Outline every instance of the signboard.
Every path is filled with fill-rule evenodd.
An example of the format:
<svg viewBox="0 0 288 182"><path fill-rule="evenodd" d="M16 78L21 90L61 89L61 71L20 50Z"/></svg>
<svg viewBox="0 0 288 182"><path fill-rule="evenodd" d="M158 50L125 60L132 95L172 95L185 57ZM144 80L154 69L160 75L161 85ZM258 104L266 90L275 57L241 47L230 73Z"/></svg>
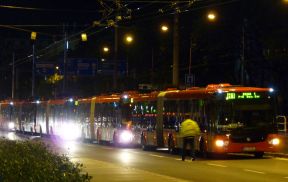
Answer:
<svg viewBox="0 0 288 182"><path fill-rule="evenodd" d="M226 95L226 100L233 100L248 99L260 99L261 97L261 95L259 93L255 92L228 92Z"/></svg>
<svg viewBox="0 0 288 182"><path fill-rule="evenodd" d="M105 60L105 61L98 59L93 59L73 58L69 58L71 59L67 59L66 71L67 75L74 76L94 76L97 74L112 75L114 72L114 64L113 60ZM42 76L52 75L56 73L56 72L63 75L63 71L64 69L62 60L58 60L58 61L53 63L49 62L44 62L36 63L36 71L38 75L44 75ZM125 75L126 73L126 61L124 60L118 60L117 63L117 70L119 75ZM56 66L58 66L58 69L56 69Z"/></svg>

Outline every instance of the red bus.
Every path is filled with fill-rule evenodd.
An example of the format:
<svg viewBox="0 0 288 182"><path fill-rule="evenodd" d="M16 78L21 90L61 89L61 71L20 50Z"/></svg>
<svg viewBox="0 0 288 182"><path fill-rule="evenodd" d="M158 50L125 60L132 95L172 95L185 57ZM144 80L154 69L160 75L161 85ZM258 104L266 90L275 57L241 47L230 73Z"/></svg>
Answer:
<svg viewBox="0 0 288 182"><path fill-rule="evenodd" d="M167 147L172 152L181 149L182 141L179 135L180 123L183 121L184 115L189 114L193 120L197 121L201 129L201 136L195 139L196 145L196 150L204 154L213 153L252 153L257 157L262 157L265 152L275 152L279 150L281 143L280 138L277 132L275 104L273 89L267 88L263 88L236 86L228 84L211 84L204 88L192 88L184 90L172 90L159 92L156 99L149 102L150 107L157 107L157 113L154 118L155 122L144 130L142 137L142 146L144 150L150 147ZM145 103L146 101L138 104Z"/></svg>
<svg viewBox="0 0 288 182"><path fill-rule="evenodd" d="M125 92L121 94L110 94L102 95L91 98L75 99L63 99L44 101L15 101L13 105L10 101L4 101L0 103L0 109L1 127L11 127L14 121L14 128L19 131L61 136L65 138L81 138L84 140L96 141L99 143L130 144L141 145L145 149L159 147L167 147L171 153L181 148L182 141L179 135L180 125L185 115L189 114L193 120L197 121L201 129L201 135L195 140L196 146L196 150L204 154L211 153L236 153L240 152L249 153L253 153L257 157L262 157L265 152L273 152L278 151L281 145L281 141L277 131L275 102L273 90L269 88L263 88L236 86L228 84L211 84L206 87L201 88L195 87L182 90L171 89L166 91L159 91L147 93L129 92Z"/></svg>

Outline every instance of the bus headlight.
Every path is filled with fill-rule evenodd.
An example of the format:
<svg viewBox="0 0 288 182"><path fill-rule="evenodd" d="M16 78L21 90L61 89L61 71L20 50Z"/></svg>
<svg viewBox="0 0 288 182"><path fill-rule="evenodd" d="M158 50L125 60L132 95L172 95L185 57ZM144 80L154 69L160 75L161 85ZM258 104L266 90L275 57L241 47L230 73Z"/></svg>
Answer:
<svg viewBox="0 0 288 182"><path fill-rule="evenodd" d="M224 141L219 139L215 141L216 146L219 147L223 147L224 145Z"/></svg>
<svg viewBox="0 0 288 182"><path fill-rule="evenodd" d="M215 145L218 147L227 147L229 145L229 141L228 140L218 139L215 141Z"/></svg>
<svg viewBox="0 0 288 182"><path fill-rule="evenodd" d="M132 141L133 135L131 131L125 130L121 132L120 135L119 141L120 140L119 142L122 143L128 143Z"/></svg>
<svg viewBox="0 0 288 182"><path fill-rule="evenodd" d="M274 138L270 140L269 143L270 144L275 145L279 145L280 143L280 139L278 138Z"/></svg>
<svg viewBox="0 0 288 182"><path fill-rule="evenodd" d="M14 122L9 122L8 127L11 131L13 128L14 130L15 126Z"/></svg>

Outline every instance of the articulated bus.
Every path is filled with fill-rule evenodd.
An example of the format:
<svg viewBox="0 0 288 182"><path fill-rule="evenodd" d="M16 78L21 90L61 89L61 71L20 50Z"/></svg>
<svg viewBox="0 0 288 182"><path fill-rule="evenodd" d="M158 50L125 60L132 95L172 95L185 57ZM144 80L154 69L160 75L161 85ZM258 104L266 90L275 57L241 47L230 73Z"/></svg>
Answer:
<svg viewBox="0 0 288 182"><path fill-rule="evenodd" d="M262 157L265 152L274 152L280 149L281 141L277 131L276 114L276 104L273 89L238 86L227 84L211 84L204 88L194 87L183 90L171 89L164 91L156 91L148 93L141 93L134 91L112 94L102 95L90 98L74 99L65 99L31 102L33 101L4 101L0 103L0 126L4 128L13 129L24 132L37 133L61 136L65 138L80 138L101 143L128 144L141 145L144 150L159 147L167 147L171 153L182 149L182 140L179 134L181 122L184 120L184 116L188 114L200 125L201 135L195 139L196 150L204 154L213 153L251 153L258 157Z"/></svg>
<svg viewBox="0 0 288 182"><path fill-rule="evenodd" d="M201 130L201 135L195 139L196 149L203 154L214 153L252 153L257 157L262 157L265 152L274 152L279 150L280 144L280 139L277 133L275 102L273 93L273 89L237 86L233 86L229 84L212 84L204 88L192 88L184 90L172 90L159 92L156 103L157 113L154 118L155 122L144 131L142 137L142 145L143 149L150 147L167 147L171 152L182 148L182 141L179 135L180 124L183 121L184 115L189 114L193 120L197 121Z"/></svg>
<svg viewBox="0 0 288 182"><path fill-rule="evenodd" d="M82 139L84 140L95 141L99 143L113 143L117 145L140 145L141 131L138 123L138 131L133 122L127 118L130 116L125 109L121 109L126 103L122 103L121 100L125 101L126 95L125 92L124 100L119 98L122 96L120 94L102 95L91 98L86 98L75 100L71 98L69 99L60 99L44 101L2 101L0 104L0 129L15 130L23 133L37 135L48 135L61 137L62 139L69 140Z"/></svg>

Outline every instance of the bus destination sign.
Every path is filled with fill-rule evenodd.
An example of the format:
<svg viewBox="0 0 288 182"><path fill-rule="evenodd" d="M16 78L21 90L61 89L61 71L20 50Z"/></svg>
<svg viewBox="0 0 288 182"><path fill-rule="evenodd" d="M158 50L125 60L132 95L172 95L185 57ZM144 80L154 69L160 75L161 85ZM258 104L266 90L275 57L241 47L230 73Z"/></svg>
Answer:
<svg viewBox="0 0 288 182"><path fill-rule="evenodd" d="M226 95L226 100L232 100L247 99L258 99L262 97L258 94L260 93L252 92L228 92Z"/></svg>

